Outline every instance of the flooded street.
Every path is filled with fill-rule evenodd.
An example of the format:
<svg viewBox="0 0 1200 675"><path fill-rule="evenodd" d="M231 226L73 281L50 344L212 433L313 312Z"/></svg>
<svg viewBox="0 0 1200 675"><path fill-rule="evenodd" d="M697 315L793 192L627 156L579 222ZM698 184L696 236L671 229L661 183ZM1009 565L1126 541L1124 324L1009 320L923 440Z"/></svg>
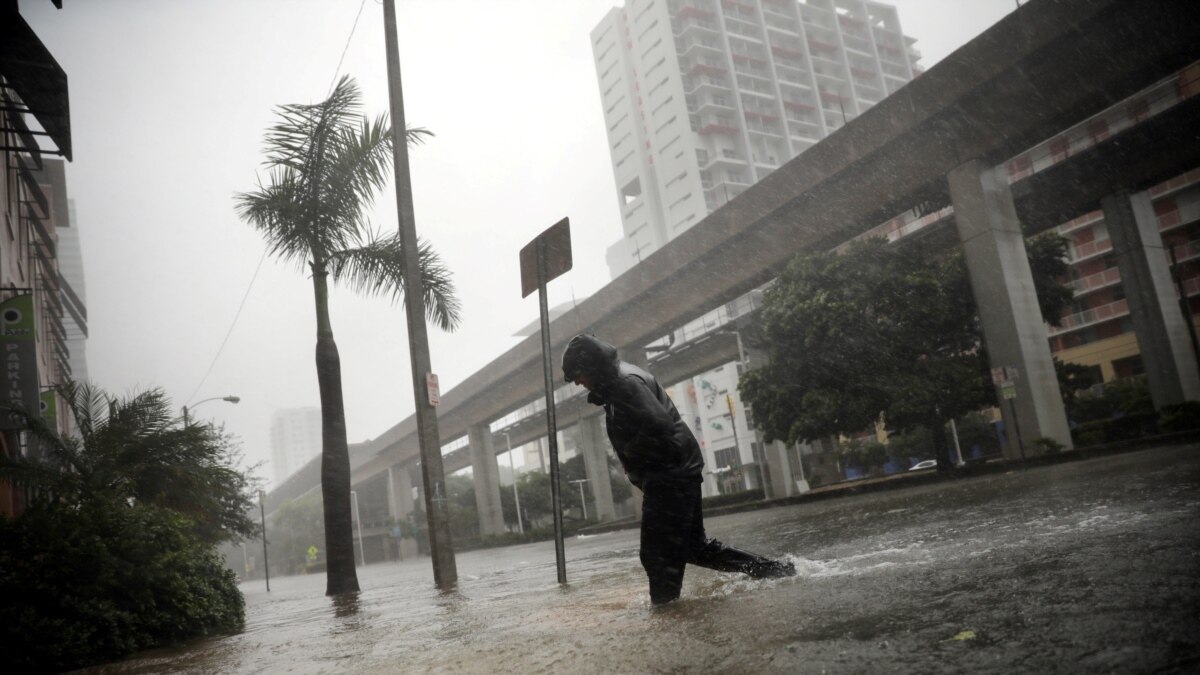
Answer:
<svg viewBox="0 0 1200 675"><path fill-rule="evenodd" d="M323 597L323 576L274 579L268 594L260 581L243 584L247 605L246 631L85 671L98 673L645 672L907 672L1194 672L1200 663L1200 454L1194 446L1180 446L707 519L709 533L731 544L792 559L800 573L793 579L759 581L688 567L681 602L651 610L634 529L566 541L568 587L556 584L553 542L458 554L459 586L453 594L435 591L428 558L360 568L361 595L341 602Z"/></svg>

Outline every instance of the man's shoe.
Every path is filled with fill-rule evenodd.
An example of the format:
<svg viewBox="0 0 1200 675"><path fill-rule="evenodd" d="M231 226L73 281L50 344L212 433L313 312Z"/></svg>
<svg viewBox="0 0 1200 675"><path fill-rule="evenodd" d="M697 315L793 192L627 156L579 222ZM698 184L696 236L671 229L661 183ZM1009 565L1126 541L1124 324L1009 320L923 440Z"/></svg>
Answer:
<svg viewBox="0 0 1200 675"><path fill-rule="evenodd" d="M769 563L758 567L750 572L751 576L758 579L791 577L796 575L795 565L791 562L777 561L773 561Z"/></svg>

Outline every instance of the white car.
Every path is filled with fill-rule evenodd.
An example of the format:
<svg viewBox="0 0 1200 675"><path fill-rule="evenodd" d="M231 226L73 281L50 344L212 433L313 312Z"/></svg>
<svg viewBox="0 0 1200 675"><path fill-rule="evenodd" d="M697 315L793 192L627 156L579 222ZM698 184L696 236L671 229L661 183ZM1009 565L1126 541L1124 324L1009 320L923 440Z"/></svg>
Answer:
<svg viewBox="0 0 1200 675"><path fill-rule="evenodd" d="M913 465L909 470L910 471L920 470L932 468L936 467L937 463L933 458L928 460L924 460Z"/></svg>

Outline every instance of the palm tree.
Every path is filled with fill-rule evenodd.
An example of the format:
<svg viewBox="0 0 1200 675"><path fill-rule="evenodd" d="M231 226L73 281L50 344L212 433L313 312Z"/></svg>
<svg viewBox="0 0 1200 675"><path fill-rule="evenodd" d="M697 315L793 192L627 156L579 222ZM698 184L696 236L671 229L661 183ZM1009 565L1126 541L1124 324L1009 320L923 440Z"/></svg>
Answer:
<svg viewBox="0 0 1200 675"><path fill-rule="evenodd" d="M69 383L58 390L74 426L74 433L62 436L35 412L31 413L19 407L4 406L4 412L18 415L37 448L26 457L0 458L0 479L30 488L31 505L50 501L73 509L100 501L123 504L147 504L168 509L187 517L194 537L208 545L257 535L259 528L248 514L253 502L250 480L234 467L234 452L228 438L210 424L179 425L169 400L159 388L124 398L114 398L93 385Z"/></svg>
<svg viewBox="0 0 1200 675"><path fill-rule="evenodd" d="M389 294L395 302L404 293L402 245L398 234L383 236L372 229L363 215L384 183L392 156L391 131L385 114L372 121L359 116L360 92L352 79L343 77L326 100L316 104L279 106L278 121L265 135L266 165L271 168L269 184L236 196L239 216L264 234L271 252L312 272L317 328L316 362L322 412L323 442L321 471L327 558L327 595L335 595L359 590L354 562L350 497L351 482L339 357L330 322L328 281L341 282L360 292ZM459 322L459 307L448 270L427 243L419 243L420 274L427 318L445 330L453 330ZM417 143L430 132L420 129L407 130L408 143Z"/></svg>

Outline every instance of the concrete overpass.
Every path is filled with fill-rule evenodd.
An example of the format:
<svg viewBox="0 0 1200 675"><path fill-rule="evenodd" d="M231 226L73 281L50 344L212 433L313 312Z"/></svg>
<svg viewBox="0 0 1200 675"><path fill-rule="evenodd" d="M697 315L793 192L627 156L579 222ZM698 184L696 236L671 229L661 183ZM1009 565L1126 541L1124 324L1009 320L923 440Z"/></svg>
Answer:
<svg viewBox="0 0 1200 675"><path fill-rule="evenodd" d="M1096 147L1092 152L1012 186L998 184L992 167L1200 59L1200 4L1187 0L1032 0L922 75L694 226L551 324L551 348L559 353L569 338L583 329L604 336L629 354L699 316L768 282L798 252L828 249L918 205L953 204L975 291L1002 309L983 319L990 354L997 364L1019 366L1026 377L1019 382L1017 420L1026 440L1047 436L1069 445L1064 415L1043 405L1058 398L1042 321L1022 288L1022 273L1015 251L1024 252L1018 219L1046 228L1095 207L1100 200L1133 192L1197 164L1200 146L1191 120L1197 119L1194 99ZM444 394L437 414L443 443L471 434L472 453L477 476L490 474L479 461L490 455L493 475L495 449L488 424L543 396L540 339L534 334ZM353 482L364 483L419 458L415 417L410 417L359 449ZM735 352L730 338L708 354L727 363ZM585 415L568 401L558 417L569 422ZM701 372L708 358L697 358L676 372ZM406 512L396 489L388 478L391 507ZM466 463L450 455L445 468L449 472ZM305 487L288 483L278 500Z"/></svg>

